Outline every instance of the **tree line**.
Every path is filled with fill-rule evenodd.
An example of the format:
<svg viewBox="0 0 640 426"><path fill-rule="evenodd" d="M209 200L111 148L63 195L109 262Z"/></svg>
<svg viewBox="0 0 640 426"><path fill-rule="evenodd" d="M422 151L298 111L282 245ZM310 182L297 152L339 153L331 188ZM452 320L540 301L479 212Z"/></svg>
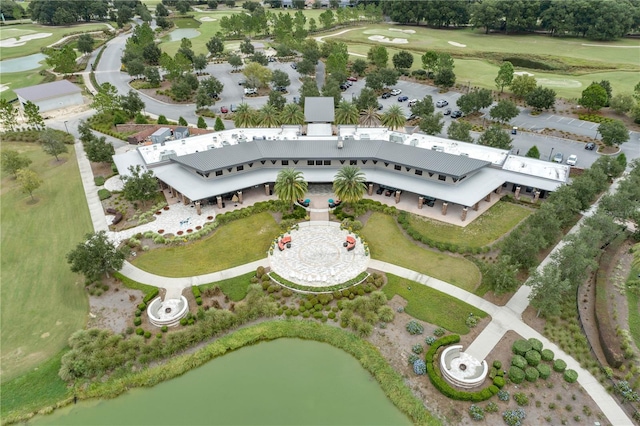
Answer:
<svg viewBox="0 0 640 426"><path fill-rule="evenodd" d="M29 5L28 13L33 20L41 24L52 25L68 25L83 21L87 22L92 21L104 21L108 19L116 22L121 27L134 17L137 13L144 20L151 20L151 16L144 5L138 0L113 0L111 3L106 0L33 0Z"/></svg>
<svg viewBox="0 0 640 426"><path fill-rule="evenodd" d="M393 21L405 24L424 24L435 27L456 27L471 26L475 28L484 28L486 33L496 31L506 33L544 31L553 36L577 36L597 40L614 40L640 28L640 2L636 0L512 0L508 1L496 0L435 0L420 2L410 2L398 0L382 2L384 13Z"/></svg>

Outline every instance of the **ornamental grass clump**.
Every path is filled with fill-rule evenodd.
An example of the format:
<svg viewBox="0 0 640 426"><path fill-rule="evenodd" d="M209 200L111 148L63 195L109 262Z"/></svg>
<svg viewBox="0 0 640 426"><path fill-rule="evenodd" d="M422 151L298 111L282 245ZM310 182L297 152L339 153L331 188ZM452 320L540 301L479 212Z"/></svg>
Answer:
<svg viewBox="0 0 640 426"><path fill-rule="evenodd" d="M502 401L509 401L510 397L510 395L508 391L504 390L500 390L497 394L499 400Z"/></svg>
<svg viewBox="0 0 640 426"><path fill-rule="evenodd" d="M424 330L423 326L417 322L413 320L410 320L406 325L406 330L412 335L423 334Z"/></svg>
<svg viewBox="0 0 640 426"><path fill-rule="evenodd" d="M418 359L413 363L413 367L415 374L419 375L423 375L426 374L426 364L424 360L420 359Z"/></svg>
<svg viewBox="0 0 640 426"><path fill-rule="evenodd" d="M421 344L414 344L412 348L412 352L419 355L420 354L425 350Z"/></svg>
<svg viewBox="0 0 640 426"><path fill-rule="evenodd" d="M526 416L525 410L521 408L516 409L508 410L503 413L503 418L505 422L508 426L521 426L523 421Z"/></svg>
<svg viewBox="0 0 640 426"><path fill-rule="evenodd" d="M484 413L484 409L474 404L472 404L469 408L469 414L470 416L473 420L478 421L483 420L485 416Z"/></svg>
<svg viewBox="0 0 640 426"><path fill-rule="evenodd" d="M523 392L518 392L513 395L513 398L519 406L525 406L529 404L529 400L525 393L521 393Z"/></svg>

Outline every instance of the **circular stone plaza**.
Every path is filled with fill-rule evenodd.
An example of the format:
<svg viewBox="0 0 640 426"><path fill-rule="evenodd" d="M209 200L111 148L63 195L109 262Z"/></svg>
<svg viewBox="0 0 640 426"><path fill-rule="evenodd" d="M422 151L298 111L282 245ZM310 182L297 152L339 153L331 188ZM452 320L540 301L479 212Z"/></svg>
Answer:
<svg viewBox="0 0 640 426"><path fill-rule="evenodd" d="M343 283L355 278L367 269L370 258L366 244L358 236L353 233L341 228L339 223L323 221L300 222L298 229L293 229L276 239L269 253L269 259L271 270L283 278L299 285L316 288L320 292L322 287L328 287Z"/></svg>

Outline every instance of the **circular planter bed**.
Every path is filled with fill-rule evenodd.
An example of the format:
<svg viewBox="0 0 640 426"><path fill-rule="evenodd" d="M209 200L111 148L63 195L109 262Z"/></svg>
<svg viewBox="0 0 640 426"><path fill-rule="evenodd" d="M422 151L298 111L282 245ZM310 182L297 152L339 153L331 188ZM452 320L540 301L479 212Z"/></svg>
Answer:
<svg viewBox="0 0 640 426"><path fill-rule="evenodd" d="M183 231L177 231L177 235L182 235L183 233Z"/></svg>
<svg viewBox="0 0 640 426"><path fill-rule="evenodd" d="M213 220L213 216L209 216L208 215L207 220Z"/></svg>
<svg viewBox="0 0 640 426"><path fill-rule="evenodd" d="M194 231L191 229L187 229L187 233L191 233Z"/></svg>
<svg viewBox="0 0 640 426"><path fill-rule="evenodd" d="M162 229L161 229L156 232L159 234L163 234L165 231Z"/></svg>
<svg viewBox="0 0 640 426"><path fill-rule="evenodd" d="M163 209L166 211L170 209L170 207L169 206L165 206Z"/></svg>
<svg viewBox="0 0 640 426"><path fill-rule="evenodd" d="M196 226L196 228L194 229L198 230L202 229L202 226L198 226L200 225Z"/></svg>

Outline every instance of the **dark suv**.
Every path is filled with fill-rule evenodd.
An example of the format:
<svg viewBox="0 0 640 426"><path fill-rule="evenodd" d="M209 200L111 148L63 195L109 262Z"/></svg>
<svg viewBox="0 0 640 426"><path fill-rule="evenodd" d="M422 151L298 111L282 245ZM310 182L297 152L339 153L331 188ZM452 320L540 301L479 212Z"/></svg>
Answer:
<svg viewBox="0 0 640 426"><path fill-rule="evenodd" d="M389 92L384 92L381 97L384 99L390 98L391 97L391 93Z"/></svg>
<svg viewBox="0 0 640 426"><path fill-rule="evenodd" d="M591 142L590 142L586 144L584 149L589 150L594 150L595 148L595 143Z"/></svg>
<svg viewBox="0 0 640 426"><path fill-rule="evenodd" d="M451 113L451 118L458 118L463 116L463 114L460 110L456 110Z"/></svg>

